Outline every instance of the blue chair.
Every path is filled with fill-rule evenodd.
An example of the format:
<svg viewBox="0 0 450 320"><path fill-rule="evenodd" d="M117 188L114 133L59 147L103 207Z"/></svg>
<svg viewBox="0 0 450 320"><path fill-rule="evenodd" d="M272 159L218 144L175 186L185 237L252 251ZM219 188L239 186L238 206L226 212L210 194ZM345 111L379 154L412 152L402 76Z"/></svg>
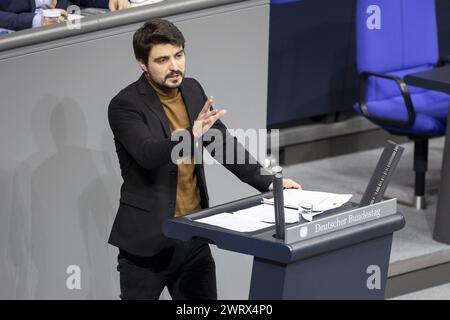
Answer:
<svg viewBox="0 0 450 320"><path fill-rule="evenodd" d="M431 69L439 63L437 28L434 0L359 0L357 4L356 23L356 34L357 68L360 75L360 95L359 102L354 106L355 110L363 115L369 120L395 135L407 136L414 141L414 155L415 189L414 206L418 209L425 209L425 177L428 159L428 138L445 135L446 119L450 102L449 95L406 85L403 79L405 75Z"/></svg>

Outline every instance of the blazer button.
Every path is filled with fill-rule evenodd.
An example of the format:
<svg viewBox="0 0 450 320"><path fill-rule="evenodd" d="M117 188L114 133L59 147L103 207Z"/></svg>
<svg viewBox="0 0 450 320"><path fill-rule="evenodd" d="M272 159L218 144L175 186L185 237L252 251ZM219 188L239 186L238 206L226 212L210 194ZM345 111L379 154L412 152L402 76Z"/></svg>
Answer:
<svg viewBox="0 0 450 320"><path fill-rule="evenodd" d="M175 207L175 202L169 202L169 207L171 208Z"/></svg>

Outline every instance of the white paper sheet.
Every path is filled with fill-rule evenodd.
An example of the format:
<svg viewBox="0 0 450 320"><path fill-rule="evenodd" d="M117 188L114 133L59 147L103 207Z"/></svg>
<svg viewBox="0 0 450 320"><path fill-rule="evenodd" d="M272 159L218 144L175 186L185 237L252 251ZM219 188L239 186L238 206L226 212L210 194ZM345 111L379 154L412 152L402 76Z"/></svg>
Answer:
<svg viewBox="0 0 450 320"><path fill-rule="evenodd" d="M283 193L284 203L285 207L293 208L298 209L298 205L303 202L313 204L313 212L318 212L340 207L351 199L352 195L350 194L341 194L312 191L301 190L295 189L285 189ZM263 200L267 203L273 204L273 198Z"/></svg>
<svg viewBox="0 0 450 320"><path fill-rule="evenodd" d="M155 4L163 1L165 0L131 0L131 7L135 7L144 5Z"/></svg>
<svg viewBox="0 0 450 320"><path fill-rule="evenodd" d="M275 223L274 205L268 204L262 204L256 206L234 212L234 215L263 222ZM294 223L299 221L298 210L290 209L286 207L284 211L285 215L285 223Z"/></svg>
<svg viewBox="0 0 450 320"><path fill-rule="evenodd" d="M237 216L231 213L224 213L216 214L208 217L195 220L197 222L199 222L217 226L224 228L229 229L240 232L251 232L266 228L272 226L272 224L261 222L254 219L249 219L241 216Z"/></svg>

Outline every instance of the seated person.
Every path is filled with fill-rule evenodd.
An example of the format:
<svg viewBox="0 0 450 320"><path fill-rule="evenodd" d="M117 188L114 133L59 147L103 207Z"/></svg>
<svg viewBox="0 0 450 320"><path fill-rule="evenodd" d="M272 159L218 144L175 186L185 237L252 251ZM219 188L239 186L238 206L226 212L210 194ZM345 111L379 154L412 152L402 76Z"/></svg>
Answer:
<svg viewBox="0 0 450 320"><path fill-rule="evenodd" d="M42 18L42 11L45 9L60 9L62 16L67 16L67 12L65 10L71 4L84 7L90 7L110 9L112 11L124 9L130 7L130 4L128 0L70 0L70 2L67 0L0 0L0 28L2 28L16 31L31 28L39 27L46 24Z"/></svg>

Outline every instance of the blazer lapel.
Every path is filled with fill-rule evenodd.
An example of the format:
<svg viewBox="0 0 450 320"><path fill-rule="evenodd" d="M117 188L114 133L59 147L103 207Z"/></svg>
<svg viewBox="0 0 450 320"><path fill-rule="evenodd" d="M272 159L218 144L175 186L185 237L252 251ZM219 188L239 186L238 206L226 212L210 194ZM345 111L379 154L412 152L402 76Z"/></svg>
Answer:
<svg viewBox="0 0 450 320"><path fill-rule="evenodd" d="M147 97L143 100L147 106L159 119L163 127L165 133L169 138L171 135L171 129L170 131L168 120L162 105L156 93L149 84L147 79L143 73L138 82L138 89L141 94Z"/></svg>

